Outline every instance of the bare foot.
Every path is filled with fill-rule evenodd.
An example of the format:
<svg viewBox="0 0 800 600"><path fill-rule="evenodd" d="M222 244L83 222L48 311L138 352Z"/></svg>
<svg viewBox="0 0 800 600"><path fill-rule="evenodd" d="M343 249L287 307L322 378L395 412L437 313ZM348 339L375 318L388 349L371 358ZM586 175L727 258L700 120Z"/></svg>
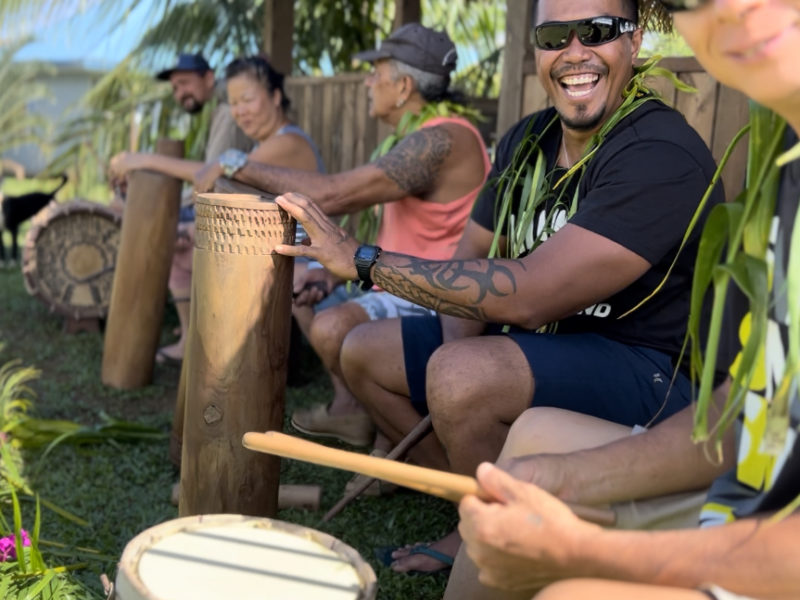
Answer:
<svg viewBox="0 0 800 600"><path fill-rule="evenodd" d="M168 362L179 362L183 360L184 346L181 339L178 343L162 347L157 352L155 361L161 364Z"/></svg>
<svg viewBox="0 0 800 600"><path fill-rule="evenodd" d="M392 570L399 572L417 571L422 572L436 572L450 567L461 543L459 532L455 530L442 539L430 544L412 544L396 550L391 554L394 561L391 565ZM445 562L420 550L426 546L428 551L434 551L450 558L450 562Z"/></svg>

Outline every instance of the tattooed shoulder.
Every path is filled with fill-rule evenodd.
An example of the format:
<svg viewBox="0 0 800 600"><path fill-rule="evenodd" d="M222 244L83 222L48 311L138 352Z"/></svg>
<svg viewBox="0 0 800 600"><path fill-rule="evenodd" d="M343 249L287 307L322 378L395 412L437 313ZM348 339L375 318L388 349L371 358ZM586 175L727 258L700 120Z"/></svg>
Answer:
<svg viewBox="0 0 800 600"><path fill-rule="evenodd" d="M422 129L407 136L388 153L374 163L380 169L403 190L409 194L417 196L423 196L433 191L442 166L451 151L453 142L450 132L445 127L437 126Z"/></svg>

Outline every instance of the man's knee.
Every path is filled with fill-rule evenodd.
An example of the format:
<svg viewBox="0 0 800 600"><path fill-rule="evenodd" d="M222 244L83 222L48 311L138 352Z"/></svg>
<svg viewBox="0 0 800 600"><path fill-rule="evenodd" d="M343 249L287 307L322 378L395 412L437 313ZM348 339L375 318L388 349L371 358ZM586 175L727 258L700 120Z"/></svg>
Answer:
<svg viewBox="0 0 800 600"><path fill-rule="evenodd" d="M502 458L512 458L530 454L551 453L565 453L603 445L630 435L631 428L591 416L555 407L534 407L523 412L512 425L502 452Z"/></svg>
<svg viewBox="0 0 800 600"><path fill-rule="evenodd" d="M342 371L346 378L351 376L360 377L369 369L370 365L374 364L374 359L370 359L375 349L376 336L374 332L374 322L367 322L355 326L347 333L342 343L340 353L340 362Z"/></svg>
<svg viewBox="0 0 800 600"><path fill-rule="evenodd" d="M529 405L532 387L532 379L523 379L522 371L505 351L504 342L485 338L471 338L466 340L449 343L438 348L430 358L426 372L426 392L429 410L434 417L438 416L447 419L464 419L477 412L484 414L491 407L495 407L499 416L511 412L514 418Z"/></svg>
<svg viewBox="0 0 800 600"><path fill-rule="evenodd" d="M368 317L360 306L348 302L322 311L316 314L311 322L310 333L310 342L317 352L324 358L337 358L345 338L352 329L361 323L368 321Z"/></svg>
<svg viewBox="0 0 800 600"><path fill-rule="evenodd" d="M428 362L426 370L426 399L428 408L438 433L445 438L463 431L464 426L475 419L483 419L488 409L487 400L491 398L496 381L491 374L484 369L480 356L475 354L472 346L464 346L457 341L439 347L432 355Z"/></svg>
<svg viewBox="0 0 800 600"><path fill-rule="evenodd" d="M405 395L408 393L406 379L401 329L401 321L397 319L382 319L357 325L346 336L340 351L340 362L342 373L352 390L362 386L363 382L372 382L389 391ZM361 399L368 404L370 399Z"/></svg>
<svg viewBox="0 0 800 600"><path fill-rule="evenodd" d="M558 421L559 413L564 412L557 408L545 407L534 407L526 410L515 420L510 429L504 453L513 456L548 451L546 440L552 435L558 436L559 423ZM537 441L541 443L540 447Z"/></svg>

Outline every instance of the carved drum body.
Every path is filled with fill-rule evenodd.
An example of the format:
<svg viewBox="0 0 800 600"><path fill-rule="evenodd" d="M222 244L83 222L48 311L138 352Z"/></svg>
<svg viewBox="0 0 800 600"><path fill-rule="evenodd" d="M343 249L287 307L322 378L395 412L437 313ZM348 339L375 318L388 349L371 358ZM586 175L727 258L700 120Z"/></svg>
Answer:
<svg viewBox="0 0 800 600"><path fill-rule="evenodd" d="M276 244L294 242L294 221L272 201L258 196L234 194L205 194L197 199L190 330L185 358L185 410L181 467L180 515L224 512L270 516L276 515L280 459L247 451L240 442L245 431L282 430L285 386L291 321L291 295L293 259L271 253Z"/></svg>

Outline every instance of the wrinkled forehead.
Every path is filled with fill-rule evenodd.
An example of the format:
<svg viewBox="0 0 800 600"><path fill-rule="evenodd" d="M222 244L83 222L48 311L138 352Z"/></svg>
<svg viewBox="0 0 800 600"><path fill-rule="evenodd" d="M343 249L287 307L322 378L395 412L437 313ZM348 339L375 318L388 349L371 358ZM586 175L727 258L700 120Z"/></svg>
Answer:
<svg viewBox="0 0 800 600"><path fill-rule="evenodd" d="M552 21L567 21L590 18L598 16L627 16L624 0L533 0L533 21L535 25Z"/></svg>

